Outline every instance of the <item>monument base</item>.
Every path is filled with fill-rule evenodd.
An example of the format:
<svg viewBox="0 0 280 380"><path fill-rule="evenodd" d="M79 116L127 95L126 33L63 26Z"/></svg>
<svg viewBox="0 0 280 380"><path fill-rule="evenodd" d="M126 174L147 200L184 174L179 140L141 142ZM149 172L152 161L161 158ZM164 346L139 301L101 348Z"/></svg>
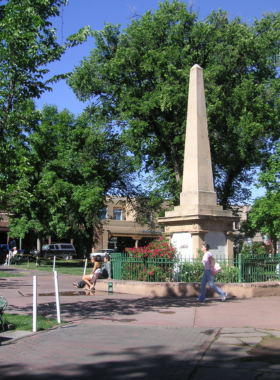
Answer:
<svg viewBox="0 0 280 380"><path fill-rule="evenodd" d="M171 212L166 212L166 217L158 218L158 222L165 225L165 232L170 235L171 241L180 256L180 257L188 259L196 258L198 255L198 249L205 243L210 245L210 250L214 257L221 259L229 259L233 258L233 222L239 221L239 218L234 216L194 215L188 215L182 216L178 215L174 216L167 216Z"/></svg>

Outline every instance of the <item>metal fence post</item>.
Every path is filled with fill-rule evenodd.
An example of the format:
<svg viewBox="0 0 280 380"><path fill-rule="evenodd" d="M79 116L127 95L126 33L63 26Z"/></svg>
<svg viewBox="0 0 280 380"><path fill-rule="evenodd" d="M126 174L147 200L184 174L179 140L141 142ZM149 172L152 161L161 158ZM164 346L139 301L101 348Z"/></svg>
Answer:
<svg viewBox="0 0 280 380"><path fill-rule="evenodd" d="M55 287L56 304L57 316L57 321L59 325L61 322L60 304L59 289L58 276L58 272L56 271L54 271Z"/></svg>
<svg viewBox="0 0 280 380"><path fill-rule="evenodd" d="M37 332L37 276L33 276L33 332Z"/></svg>
<svg viewBox="0 0 280 380"><path fill-rule="evenodd" d="M88 260L86 258L85 262L84 267L83 275L86 275L87 263Z"/></svg>
<svg viewBox="0 0 280 380"><path fill-rule="evenodd" d="M241 283L242 281L242 254L239 254L238 257L238 274L239 272L238 282Z"/></svg>

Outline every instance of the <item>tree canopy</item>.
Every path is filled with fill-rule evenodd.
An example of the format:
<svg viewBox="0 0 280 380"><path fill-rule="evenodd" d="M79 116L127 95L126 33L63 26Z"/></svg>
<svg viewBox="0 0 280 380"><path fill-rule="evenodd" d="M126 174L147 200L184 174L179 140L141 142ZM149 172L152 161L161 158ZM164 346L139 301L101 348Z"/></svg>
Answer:
<svg viewBox="0 0 280 380"><path fill-rule="evenodd" d="M134 20L122 31L119 25L106 24L103 30L93 32L95 39L95 47L91 52L90 56L82 60L69 79L69 84L80 100L91 100L90 110L104 110L119 127L127 145L135 157L135 162L148 173L152 173L152 180L162 197L172 197L178 203L182 179L189 72L193 64L199 64L203 68L205 85L209 132L215 185L219 201L226 207L232 202L247 200L250 194L249 187L253 180L253 172L269 154L272 143L279 138L279 94L280 84L278 72L279 62L280 13L272 13L264 14L261 20L255 19L252 25L245 24L239 17L230 21L225 11L212 12L205 20L199 21L197 15L189 12L185 3L179 1L159 3L159 8L156 12L148 11L140 19Z"/></svg>
<svg viewBox="0 0 280 380"><path fill-rule="evenodd" d="M17 152L20 157L20 162L14 182L8 186L7 191L9 199L11 237L24 237L28 231L33 230L40 236L51 236L69 240L73 237L76 242L83 242L91 248L92 243L97 237L101 226L99 216L100 211L105 205L106 195L112 193L121 195L128 193L133 193L132 160L127 154L120 138L107 124L103 125L100 120L96 120L94 125L89 123L85 115L75 118L67 109L59 113L55 106L45 106L42 112L39 123L35 131L28 136L28 150Z"/></svg>
<svg viewBox="0 0 280 380"><path fill-rule="evenodd" d="M266 194L262 197L257 198L248 214L248 220L242 224L242 231L249 237L253 237L258 232L262 233L262 235L268 235L272 241L276 253L276 244L279 239L280 241L280 217L279 219L280 211L280 144L278 143L274 152L266 161L262 167L262 171L259 177L259 185L264 187L266 190Z"/></svg>
<svg viewBox="0 0 280 380"><path fill-rule="evenodd" d="M67 47L73 46L84 41L90 32L89 27L82 28L77 34L69 37L65 45L60 45L57 41L55 31L50 21L51 17L59 16L59 6L68 2L64 0L7 0L0 8L0 132L0 182L2 209L6 209L3 201L7 184L13 182L18 165L16 151L25 146L28 134L36 127L39 116L32 99L37 98L45 91L50 91L52 83L66 76L65 74L56 76L46 80L45 76L49 71L46 65L51 62L59 60Z"/></svg>

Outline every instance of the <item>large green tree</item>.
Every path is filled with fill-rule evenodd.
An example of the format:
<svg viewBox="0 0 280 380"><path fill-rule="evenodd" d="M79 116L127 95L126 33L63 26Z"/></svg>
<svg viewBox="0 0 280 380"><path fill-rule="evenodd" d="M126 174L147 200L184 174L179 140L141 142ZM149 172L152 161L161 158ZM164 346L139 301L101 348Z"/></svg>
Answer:
<svg viewBox="0 0 280 380"><path fill-rule="evenodd" d="M28 134L36 127L39 116L38 112L35 108L32 99L37 98L45 91L50 91L52 83L67 75L59 75L47 80L45 76L49 71L46 65L51 62L59 60L66 49L84 41L90 32L89 27L83 28L75 35L69 37L63 46L58 43L54 29L50 20L51 17L59 16L59 7L68 2L64 0L8 0L0 3L0 173L1 209L6 209L5 198L5 191L8 184L13 182L16 175L18 162L16 151L25 146Z"/></svg>
<svg viewBox="0 0 280 380"><path fill-rule="evenodd" d="M272 241L276 253L276 245L280 238L280 163L280 144L278 143L274 152L265 162L262 168L259 178L259 185L266 189L265 195L256 199L253 204L248 214L247 221L243 222L241 230L249 237L254 237L257 232L259 232L263 235L267 235Z"/></svg>
<svg viewBox="0 0 280 380"><path fill-rule="evenodd" d="M35 231L40 241L43 235L63 239L75 238L76 243L82 242L87 248L91 248L93 242L97 237L102 226L99 217L100 210L105 206L106 196L111 193L119 195L133 194L132 158L128 156L120 137L104 122L102 117L97 116L94 124L88 122L88 117L84 114L76 118L66 110L59 113L55 106L45 106L42 112L38 126L28 137L28 148L17 152L20 158L14 182L8 186L7 192L9 197L10 221L11 236L18 237L23 237L31 230Z"/></svg>
<svg viewBox="0 0 280 380"><path fill-rule="evenodd" d="M250 194L248 187L252 183L254 170L269 153L272 142L279 138L279 96L280 84L278 72L279 61L280 13L265 14L260 21L256 19L251 26L236 18L230 21L226 12L220 10L211 14L204 21L199 21L196 14L189 12L185 3L176 0L171 3L167 1L159 4L159 8L156 12L149 11L139 19L132 21L122 32L119 25L106 24L103 30L94 32L95 46L89 57L84 59L74 71L68 82L78 98L82 100L91 100L91 110L104 109L119 126L129 148L134 154L136 162L148 173L152 173L152 180L158 195L172 197L177 204L181 189L189 74L190 68L195 64L199 64L204 70L204 74L209 130L215 186L220 202L226 207L232 202L246 200Z"/></svg>

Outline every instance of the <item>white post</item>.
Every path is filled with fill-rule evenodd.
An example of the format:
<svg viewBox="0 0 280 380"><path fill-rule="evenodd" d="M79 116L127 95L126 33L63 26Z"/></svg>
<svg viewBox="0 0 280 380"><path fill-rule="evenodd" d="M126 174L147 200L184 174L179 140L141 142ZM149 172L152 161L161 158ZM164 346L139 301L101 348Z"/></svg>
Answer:
<svg viewBox="0 0 280 380"><path fill-rule="evenodd" d="M53 259L53 272L55 272L55 266L56 256L54 256Z"/></svg>
<svg viewBox="0 0 280 380"><path fill-rule="evenodd" d="M57 321L60 325L61 321L60 308L59 289L58 280L58 275L57 271L54 271L55 287L56 301L57 317Z"/></svg>
<svg viewBox="0 0 280 380"><path fill-rule="evenodd" d="M37 330L37 276L33 276L33 332L36 332Z"/></svg>
<svg viewBox="0 0 280 380"><path fill-rule="evenodd" d="M87 274L86 273L87 264L87 260L86 258L85 262L83 275Z"/></svg>

